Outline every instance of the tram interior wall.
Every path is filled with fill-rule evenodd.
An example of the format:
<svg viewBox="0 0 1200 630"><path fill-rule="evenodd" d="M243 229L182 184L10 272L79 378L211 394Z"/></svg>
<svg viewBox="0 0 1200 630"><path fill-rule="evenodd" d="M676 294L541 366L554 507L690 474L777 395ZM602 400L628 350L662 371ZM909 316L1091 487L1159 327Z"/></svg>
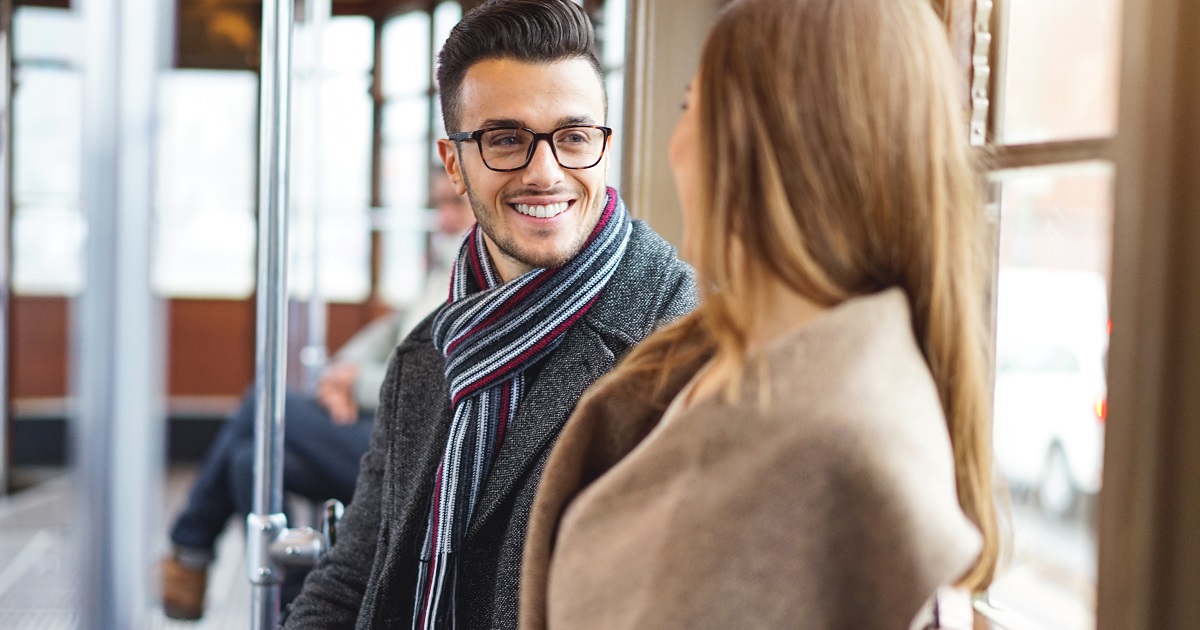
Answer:
<svg viewBox="0 0 1200 630"><path fill-rule="evenodd" d="M168 423L166 453L170 463L198 461L204 454L224 419L233 411L254 378L255 304L253 296L244 300L171 299L166 302L168 384L166 414ZM13 397L10 453L14 466L61 466L67 462L70 335L69 331L70 297L15 296L12 303L12 348L9 387ZM387 310L374 303L329 305L328 315L328 340L331 354L364 325Z"/></svg>

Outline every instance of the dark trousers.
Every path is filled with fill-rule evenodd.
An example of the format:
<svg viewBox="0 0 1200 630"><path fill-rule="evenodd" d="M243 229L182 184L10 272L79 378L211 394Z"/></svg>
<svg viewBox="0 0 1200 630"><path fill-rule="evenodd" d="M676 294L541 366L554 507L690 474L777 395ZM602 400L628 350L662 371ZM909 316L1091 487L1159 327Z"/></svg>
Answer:
<svg viewBox="0 0 1200 630"><path fill-rule="evenodd" d="M347 503L351 500L361 458L368 448L372 424L370 415L363 416L354 424L340 426L333 423L328 414L313 397L288 393L285 398L284 413L285 427L283 485L285 490L318 501L335 498ZM174 545L199 550L211 550L229 518L234 515L244 518L251 510L256 481L253 474L254 452L254 401L252 390L246 397L238 411L225 423L206 456L182 512L175 520L170 536Z"/></svg>

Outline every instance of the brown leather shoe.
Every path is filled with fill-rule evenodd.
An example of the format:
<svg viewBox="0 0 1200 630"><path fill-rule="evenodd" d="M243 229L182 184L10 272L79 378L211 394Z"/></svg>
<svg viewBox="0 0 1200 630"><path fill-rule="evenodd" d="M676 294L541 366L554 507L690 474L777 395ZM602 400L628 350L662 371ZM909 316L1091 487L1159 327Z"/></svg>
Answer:
<svg viewBox="0 0 1200 630"><path fill-rule="evenodd" d="M207 570L189 568L182 565L173 556L163 559L161 567L163 583L162 598L164 613L168 618L184 620L196 620L202 618L207 584Z"/></svg>

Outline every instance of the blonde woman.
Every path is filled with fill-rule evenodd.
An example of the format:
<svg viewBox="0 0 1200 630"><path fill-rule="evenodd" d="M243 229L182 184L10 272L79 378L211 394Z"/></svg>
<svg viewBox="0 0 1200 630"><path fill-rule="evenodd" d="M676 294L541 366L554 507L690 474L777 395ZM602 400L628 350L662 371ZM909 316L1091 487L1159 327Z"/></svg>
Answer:
<svg viewBox="0 0 1200 630"><path fill-rule="evenodd" d="M978 592L989 585L996 566L998 534L991 482L985 366L985 294L979 178L968 147L956 69L938 22L925 0L742 0L726 8L710 35L669 152L685 219L684 251L696 266L704 289L701 308L648 339L583 398L546 465L531 517L522 576L521 623L525 628L805 628L904 629L924 626L923 609L942 585Z"/></svg>

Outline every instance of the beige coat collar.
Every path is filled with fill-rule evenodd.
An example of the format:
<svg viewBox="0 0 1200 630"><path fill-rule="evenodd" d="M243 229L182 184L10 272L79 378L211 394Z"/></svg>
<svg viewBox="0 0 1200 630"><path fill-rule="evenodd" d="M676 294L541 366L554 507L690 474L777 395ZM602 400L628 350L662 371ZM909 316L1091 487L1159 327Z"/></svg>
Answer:
<svg viewBox="0 0 1200 630"><path fill-rule="evenodd" d="M556 620L573 627L766 627L772 626L905 628L934 589L961 576L978 555L980 537L956 504L952 455L937 392L914 338L905 293L895 289L846 301L801 330L777 340L764 352L771 404L765 411L757 403L759 370L747 370L743 398L735 404L703 400L651 435L668 403L703 363L679 367L658 396L644 377L630 378L619 368L589 390L565 428L547 464L530 519L522 577L521 626L539 629ZM651 581L635 588L628 572L669 571L672 579ZM707 500L715 496L738 496L738 508ZM670 517L647 525L644 515L655 510ZM704 545L706 535L716 535L728 544ZM652 486L645 494L628 489ZM776 536L781 526L793 533Z"/></svg>

